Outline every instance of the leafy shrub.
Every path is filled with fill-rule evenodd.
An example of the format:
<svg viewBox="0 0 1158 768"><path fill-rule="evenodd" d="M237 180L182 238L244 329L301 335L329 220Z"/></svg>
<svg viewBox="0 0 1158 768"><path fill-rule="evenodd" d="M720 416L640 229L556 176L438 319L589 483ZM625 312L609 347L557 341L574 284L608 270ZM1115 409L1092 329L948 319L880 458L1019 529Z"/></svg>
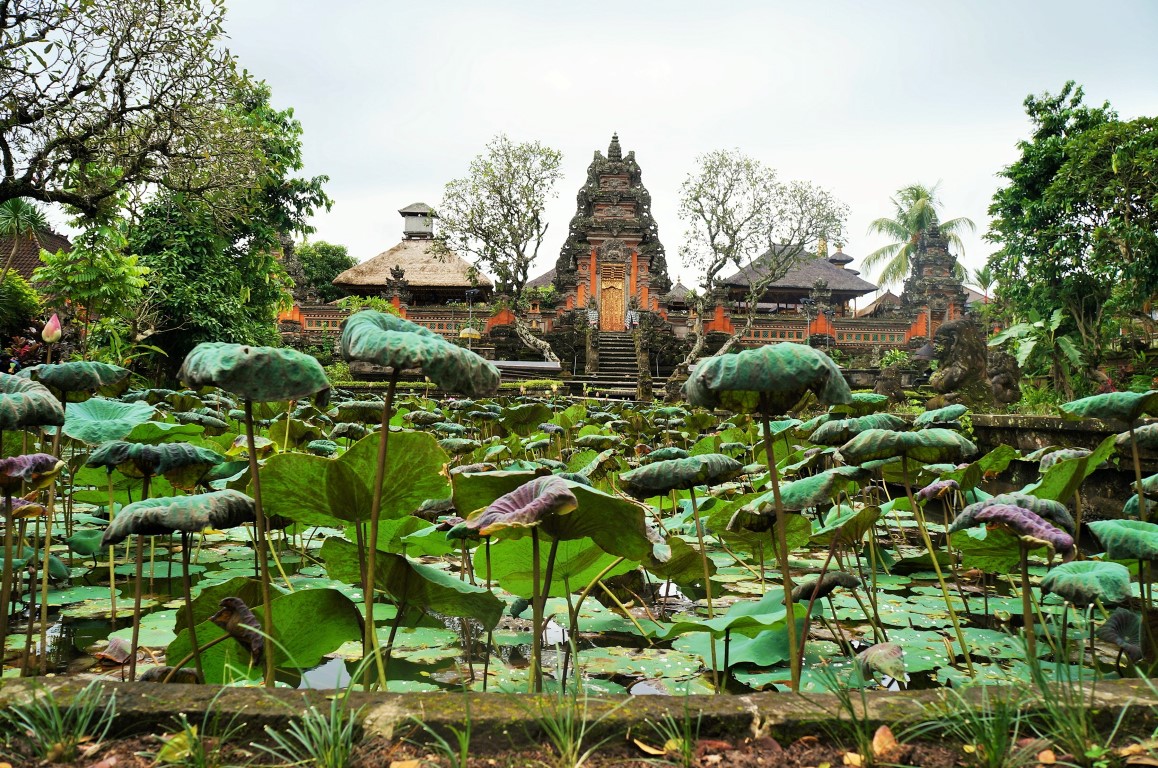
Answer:
<svg viewBox="0 0 1158 768"><path fill-rule="evenodd" d="M905 350L899 349L889 349L883 355L881 359L881 367L888 367L894 365L899 365L903 366L908 364L911 360L911 354Z"/></svg>

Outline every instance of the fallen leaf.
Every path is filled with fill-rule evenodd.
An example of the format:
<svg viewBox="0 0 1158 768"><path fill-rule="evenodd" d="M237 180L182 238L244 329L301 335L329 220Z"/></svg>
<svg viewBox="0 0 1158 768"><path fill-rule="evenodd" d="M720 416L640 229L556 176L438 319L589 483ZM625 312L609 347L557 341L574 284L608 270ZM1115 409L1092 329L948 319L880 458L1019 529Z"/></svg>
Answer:
<svg viewBox="0 0 1158 768"><path fill-rule="evenodd" d="M964 744L963 747L963 751L968 754L973 754L977 752L977 746L970 744Z"/></svg>
<svg viewBox="0 0 1158 768"><path fill-rule="evenodd" d="M118 763L117 756L111 756L89 766L89 768L114 768ZM7 763L0 763L0 768L11 768L11 765Z"/></svg>
<svg viewBox="0 0 1158 768"><path fill-rule="evenodd" d="M872 742L872 750L875 758L884 758L890 755L900 747L900 745L888 725L881 725L874 734Z"/></svg>
<svg viewBox="0 0 1158 768"><path fill-rule="evenodd" d="M1148 755L1133 755L1126 758L1126 765L1131 766L1158 766L1158 758Z"/></svg>
<svg viewBox="0 0 1158 768"><path fill-rule="evenodd" d="M697 744L697 751L700 756L708 754L723 752L733 750L734 746L728 742L720 740L702 739Z"/></svg>
<svg viewBox="0 0 1158 768"><path fill-rule="evenodd" d="M411 760L392 761L390 764L390 768L421 768L422 764L422 761L418 759L409 759Z"/></svg>
<svg viewBox="0 0 1158 768"><path fill-rule="evenodd" d="M1055 753L1049 749L1045 749L1038 753L1036 757L1038 762L1044 765L1052 765L1057 763L1057 758Z"/></svg>
<svg viewBox="0 0 1158 768"><path fill-rule="evenodd" d="M637 739L632 739L632 742L642 751L646 754L653 756L662 756L666 754L666 750L662 748L653 747Z"/></svg>
<svg viewBox="0 0 1158 768"><path fill-rule="evenodd" d="M843 755L843 764L846 766L850 766L853 768L862 768L866 765L866 761L864 759L859 753L852 752L848 752Z"/></svg>

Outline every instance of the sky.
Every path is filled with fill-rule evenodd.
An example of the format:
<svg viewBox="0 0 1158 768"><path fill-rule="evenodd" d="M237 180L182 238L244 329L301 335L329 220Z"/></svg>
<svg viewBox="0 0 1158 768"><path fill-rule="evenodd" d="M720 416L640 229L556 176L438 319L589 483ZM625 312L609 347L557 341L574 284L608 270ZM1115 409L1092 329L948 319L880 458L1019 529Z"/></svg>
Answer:
<svg viewBox="0 0 1158 768"><path fill-rule="evenodd" d="M228 0L228 45L245 68L271 85L275 107L292 107L304 130L305 175L326 174L334 208L313 216L314 239L345 245L359 262L386 250L401 240L400 208L419 200L437 208L446 181L465 175L472 160L498 132L516 141L536 140L563 152L563 177L547 210L549 229L534 274L554 266L594 150L606 151L612 132L637 155L672 273L691 286L696 277L678 261L685 228L677 215L679 189L701 153L734 147L775 169L782 180L807 179L826 188L850 207L844 250L856 261L889 241L866 233L871 220L892 214L891 196L912 182L938 184L943 218L965 216L976 222L977 234L964 236L964 265L976 269L996 247L981 238L988 228L987 207L1001 181L996 174L1017 157L1017 142L1030 132L1022 103L1027 95L1058 91L1071 78L1085 88L1087 104L1109 101L1124 119L1158 114L1157 2L979 1L949 3L824 1L818 2L636 0L632 2L403 2L376 0Z"/></svg>

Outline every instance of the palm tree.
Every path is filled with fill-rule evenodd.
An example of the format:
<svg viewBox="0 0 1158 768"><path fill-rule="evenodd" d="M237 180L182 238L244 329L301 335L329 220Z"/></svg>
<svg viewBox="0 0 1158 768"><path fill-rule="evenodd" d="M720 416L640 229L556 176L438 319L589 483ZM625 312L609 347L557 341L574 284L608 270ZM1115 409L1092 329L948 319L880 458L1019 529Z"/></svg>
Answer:
<svg viewBox="0 0 1158 768"><path fill-rule="evenodd" d="M915 253L921 236L935 224L961 257L964 253L963 245L959 233L965 230L975 231L974 221L964 217L941 221L938 213L939 203L936 194L938 185L931 187L916 183L900 189L891 201L895 208L894 218L879 218L870 224L868 233L884 235L896 241L877 250L865 257L863 264L868 269L873 269L883 264L879 277L882 287L904 280L909 274L911 257Z"/></svg>
<svg viewBox="0 0 1158 768"><path fill-rule="evenodd" d="M987 264L973 271L970 277L974 286L980 289L984 297L984 303L988 304L990 291L996 282L996 277Z"/></svg>
<svg viewBox="0 0 1158 768"><path fill-rule="evenodd" d="M50 232L47 219L40 207L21 198L14 198L0 203L0 238L11 238L12 244L11 251L3 269L0 273L0 285L3 283L13 263L21 240L31 238L39 245L39 236Z"/></svg>

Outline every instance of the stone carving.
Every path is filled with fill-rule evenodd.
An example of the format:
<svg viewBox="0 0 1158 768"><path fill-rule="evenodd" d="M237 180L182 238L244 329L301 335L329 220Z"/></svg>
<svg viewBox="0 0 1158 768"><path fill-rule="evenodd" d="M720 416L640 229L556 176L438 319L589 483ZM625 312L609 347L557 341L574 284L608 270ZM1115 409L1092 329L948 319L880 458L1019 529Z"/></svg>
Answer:
<svg viewBox="0 0 1158 768"><path fill-rule="evenodd" d="M888 396L893 402L902 403L907 402L902 383L902 372L899 364L894 364L881 370L876 384L874 388L874 393Z"/></svg>
<svg viewBox="0 0 1158 768"><path fill-rule="evenodd" d="M870 367L879 367L882 359L882 347L878 344L872 347L870 358Z"/></svg>
<svg viewBox="0 0 1158 768"><path fill-rule="evenodd" d="M992 405L993 395L988 373L988 353L981 327L970 320L956 320L940 326L934 336L934 353L939 366L929 379L929 384L938 395L930 400L926 407L934 408L957 403L961 403L973 408Z"/></svg>
<svg viewBox="0 0 1158 768"><path fill-rule="evenodd" d="M1020 368L1016 360L1012 355L997 349L991 349L988 354L988 372L994 399L997 403L1010 404L1017 402L1021 397L1020 385L1021 375Z"/></svg>
<svg viewBox="0 0 1158 768"><path fill-rule="evenodd" d="M597 260L601 263L625 263L628 259L630 254L624 241L616 238L612 238L605 241L597 250Z"/></svg>

